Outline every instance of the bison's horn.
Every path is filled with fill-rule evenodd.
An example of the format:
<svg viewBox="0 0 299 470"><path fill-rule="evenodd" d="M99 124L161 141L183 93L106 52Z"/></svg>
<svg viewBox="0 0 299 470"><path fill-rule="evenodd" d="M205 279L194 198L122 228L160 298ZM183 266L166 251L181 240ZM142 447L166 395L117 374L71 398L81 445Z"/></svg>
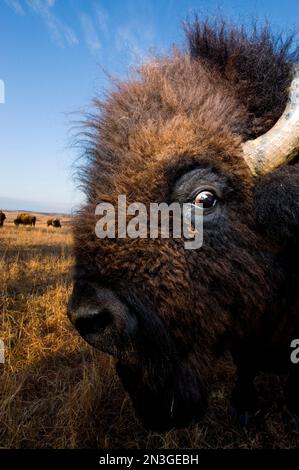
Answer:
<svg viewBox="0 0 299 470"><path fill-rule="evenodd" d="M280 166L292 160L299 153L299 66L294 66L294 76L290 87L288 103L285 110L282 115L273 127L268 132L253 140L248 140L243 144L243 148L245 159L254 175L263 174L267 173Z"/></svg>

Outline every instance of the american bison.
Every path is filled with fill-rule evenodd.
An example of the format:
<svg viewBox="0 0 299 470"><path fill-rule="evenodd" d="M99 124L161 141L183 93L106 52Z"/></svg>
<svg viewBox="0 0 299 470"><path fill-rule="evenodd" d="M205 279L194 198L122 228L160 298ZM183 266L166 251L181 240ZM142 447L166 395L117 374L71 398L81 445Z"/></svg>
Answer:
<svg viewBox="0 0 299 470"><path fill-rule="evenodd" d="M292 416L299 416L299 368L290 359L292 339L299 338L298 291L299 166L297 162L299 151L299 74L297 66L299 52L291 40L276 39L267 28L249 33L244 29L224 24L213 25L196 20L185 25L188 47L143 64L128 81L117 82L107 98L95 101L94 117L87 122L89 142L86 152L87 160L79 172L88 200L77 216L74 227L76 261L73 292L69 301L68 314L73 324L89 344L115 357L117 371L139 415L147 427L160 430L185 426L200 419L206 410L218 358L230 352L236 367L236 381L230 403L240 417L247 413L254 414L256 407L256 391L253 380L260 371L288 374L285 390L285 405ZM119 194L126 195L128 202L141 201L147 206L153 202L189 202L203 205L203 246L197 250L186 250L182 239L116 238L98 239L95 233L95 206L104 200L116 207Z"/></svg>
<svg viewBox="0 0 299 470"><path fill-rule="evenodd" d="M0 227L3 227L5 219L6 219L6 217L5 213L1 210L0 211Z"/></svg>
<svg viewBox="0 0 299 470"><path fill-rule="evenodd" d="M33 216L29 214L23 213L22 214L18 214L17 218L14 220L14 224L18 227L20 225L29 225L35 227L36 221L36 216Z"/></svg>
<svg viewBox="0 0 299 470"><path fill-rule="evenodd" d="M49 227L51 226L55 228L61 228L61 224L60 219L56 218L54 219L49 219L47 222L47 226Z"/></svg>

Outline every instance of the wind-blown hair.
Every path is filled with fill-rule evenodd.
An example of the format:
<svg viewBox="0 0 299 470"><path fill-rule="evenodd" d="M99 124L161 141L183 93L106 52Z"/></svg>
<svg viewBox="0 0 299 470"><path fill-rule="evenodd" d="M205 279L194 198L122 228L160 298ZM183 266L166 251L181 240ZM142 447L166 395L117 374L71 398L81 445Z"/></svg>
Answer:
<svg viewBox="0 0 299 470"><path fill-rule="evenodd" d="M246 107L248 114L248 120L242 133L245 138L254 138L268 131L282 114L288 95L288 87L290 83L292 64L299 62L299 46L295 45L294 35L290 35L285 38L281 35L273 35L267 25L259 29L255 24L249 33L244 27L236 27L222 20L218 21L214 24L208 21L200 22L197 17L193 22L185 23L185 29L190 53L192 58L206 63L209 68L213 68L221 73L222 79L229 82L233 87L241 105Z"/></svg>

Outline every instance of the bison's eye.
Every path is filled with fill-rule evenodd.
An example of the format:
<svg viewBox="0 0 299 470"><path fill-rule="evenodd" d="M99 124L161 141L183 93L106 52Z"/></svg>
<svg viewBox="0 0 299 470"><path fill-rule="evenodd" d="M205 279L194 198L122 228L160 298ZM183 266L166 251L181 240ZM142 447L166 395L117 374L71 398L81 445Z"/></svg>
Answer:
<svg viewBox="0 0 299 470"><path fill-rule="evenodd" d="M202 204L203 209L209 209L214 207L217 203L218 199L217 195L213 192L209 190L203 190L197 194L194 200L194 205Z"/></svg>

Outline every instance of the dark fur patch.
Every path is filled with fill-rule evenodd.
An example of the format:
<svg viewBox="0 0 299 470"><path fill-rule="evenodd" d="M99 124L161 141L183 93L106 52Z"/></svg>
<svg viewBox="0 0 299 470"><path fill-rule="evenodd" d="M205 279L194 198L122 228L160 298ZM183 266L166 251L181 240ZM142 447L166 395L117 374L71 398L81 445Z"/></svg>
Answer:
<svg viewBox="0 0 299 470"><path fill-rule="evenodd" d="M265 234L274 240L279 244L287 247L293 253L298 245L299 235L299 163L281 168L261 178L256 186L254 199L257 221Z"/></svg>
<svg viewBox="0 0 299 470"><path fill-rule="evenodd" d="M242 27L236 27L220 20L214 24L208 21L201 21L196 17L193 22L184 24L191 56L195 59L206 62L209 67L221 72L222 78L232 84L240 102L248 110L248 119L243 130L243 137L254 138L270 129L282 113L286 103L291 76L292 63L299 61L299 48L296 44L292 35L283 39L283 35L277 36L273 35L267 25L259 29L256 25L249 33Z"/></svg>

